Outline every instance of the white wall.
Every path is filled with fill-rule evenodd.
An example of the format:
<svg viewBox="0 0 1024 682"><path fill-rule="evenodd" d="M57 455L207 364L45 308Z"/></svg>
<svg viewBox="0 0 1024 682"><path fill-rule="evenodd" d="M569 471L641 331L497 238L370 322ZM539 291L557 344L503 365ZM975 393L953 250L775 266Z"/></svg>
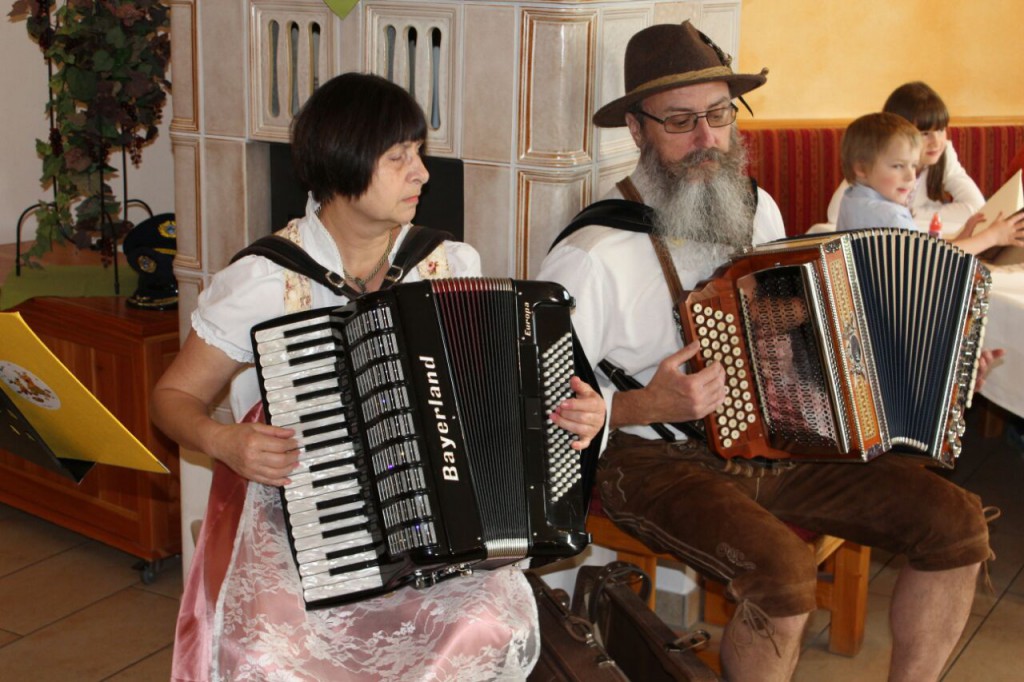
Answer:
<svg viewBox="0 0 1024 682"><path fill-rule="evenodd" d="M35 140L48 138L49 120L45 112L47 70L39 46L29 38L24 21L13 22L5 17L0 26L0 89L2 96L2 114L0 118L0 149L4 153L0 162L0 244L14 243L18 217L24 209L40 200L52 200L52 190L40 186L41 162L35 151ZM168 101L157 140L143 150L143 159L140 168L129 167L129 194L146 202L156 213L173 211L173 175L168 127L171 111ZM23 229L23 239L34 239L35 221L29 217ZM137 223L146 216L141 210L132 209L128 216ZM121 179L118 175L111 184L116 195L121 199ZM113 166L120 168L120 152L111 158Z"/></svg>

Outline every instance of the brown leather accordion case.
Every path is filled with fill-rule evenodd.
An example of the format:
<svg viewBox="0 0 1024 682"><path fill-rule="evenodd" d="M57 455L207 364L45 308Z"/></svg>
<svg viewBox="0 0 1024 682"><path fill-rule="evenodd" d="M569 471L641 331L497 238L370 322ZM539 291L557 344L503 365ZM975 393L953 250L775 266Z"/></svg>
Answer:
<svg viewBox="0 0 1024 682"><path fill-rule="evenodd" d="M691 362L694 371L718 361L726 369L729 394L721 409L704 419L710 447L724 457L867 461L889 450L925 459L926 463L951 469L959 452L965 411L970 405L982 341L991 277L980 261L947 242L918 232L886 228L788 239L752 248L735 258L685 297L678 309L685 338L700 340L701 352Z"/></svg>

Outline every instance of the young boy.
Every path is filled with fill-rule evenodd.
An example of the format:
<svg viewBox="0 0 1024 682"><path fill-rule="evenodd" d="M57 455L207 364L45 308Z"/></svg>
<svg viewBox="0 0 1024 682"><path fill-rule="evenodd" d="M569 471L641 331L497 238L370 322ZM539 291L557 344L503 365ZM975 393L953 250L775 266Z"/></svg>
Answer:
<svg viewBox="0 0 1024 682"><path fill-rule="evenodd" d="M841 144L841 165L844 177L850 185L843 195L837 222L837 230L852 230L882 227L891 227L920 230L909 208L916 182L922 143L921 133L916 126L901 116L885 112L865 115L852 122L845 132ZM963 230L951 241L967 253L980 254L996 246L1024 246L1024 212L1005 217L1000 213L985 230L975 233L975 229L986 217L979 213L966 220Z"/></svg>
<svg viewBox="0 0 1024 682"><path fill-rule="evenodd" d="M875 113L860 117L851 123L844 133L841 146L841 165L844 177L850 185L843 196L837 221L837 230L851 230L880 227L896 227L918 230L908 203L916 183L921 147L921 134L913 124L900 116L888 113Z"/></svg>

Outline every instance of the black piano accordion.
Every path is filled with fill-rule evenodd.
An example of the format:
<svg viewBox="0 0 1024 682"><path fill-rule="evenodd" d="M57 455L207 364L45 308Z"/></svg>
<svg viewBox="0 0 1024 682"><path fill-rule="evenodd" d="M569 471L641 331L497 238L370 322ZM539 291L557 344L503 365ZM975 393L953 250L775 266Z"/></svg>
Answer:
<svg viewBox="0 0 1024 682"><path fill-rule="evenodd" d="M571 298L558 284L499 279L467 278L408 283L363 296L347 305L292 314L257 325L252 331L258 376L268 423L296 429L301 448L300 465L281 492L290 539L308 609L347 603L410 585L423 586L479 568L494 568L532 556L535 565L576 554L590 542L585 527L587 494L596 457L584 457L570 446L574 436L553 425L546 417L570 393L569 380L575 369L570 319Z"/></svg>
<svg viewBox="0 0 1024 682"><path fill-rule="evenodd" d="M920 458L927 464L951 469L960 451L965 411L970 405L981 350L991 277L977 259L945 241L917 232L888 228L780 240L748 249L688 294L677 308L686 339L699 339L701 350L691 362L695 371L717 361L725 368L728 396L723 406L703 421L710 447L723 457L866 461L888 451Z"/></svg>

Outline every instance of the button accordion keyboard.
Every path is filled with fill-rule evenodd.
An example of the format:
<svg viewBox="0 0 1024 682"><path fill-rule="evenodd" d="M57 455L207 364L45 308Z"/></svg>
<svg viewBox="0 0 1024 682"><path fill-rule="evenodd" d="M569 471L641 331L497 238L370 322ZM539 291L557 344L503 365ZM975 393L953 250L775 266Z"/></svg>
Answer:
<svg viewBox="0 0 1024 682"><path fill-rule="evenodd" d="M691 362L695 371L717 361L725 370L728 395L723 406L703 421L711 448L724 457L867 461L890 450L922 459L928 464L951 469L959 452L965 412L970 405L981 350L991 277L980 261L950 243L919 232L887 228L780 240L755 247L739 255L685 297L677 309L685 336L700 343L700 352Z"/></svg>

